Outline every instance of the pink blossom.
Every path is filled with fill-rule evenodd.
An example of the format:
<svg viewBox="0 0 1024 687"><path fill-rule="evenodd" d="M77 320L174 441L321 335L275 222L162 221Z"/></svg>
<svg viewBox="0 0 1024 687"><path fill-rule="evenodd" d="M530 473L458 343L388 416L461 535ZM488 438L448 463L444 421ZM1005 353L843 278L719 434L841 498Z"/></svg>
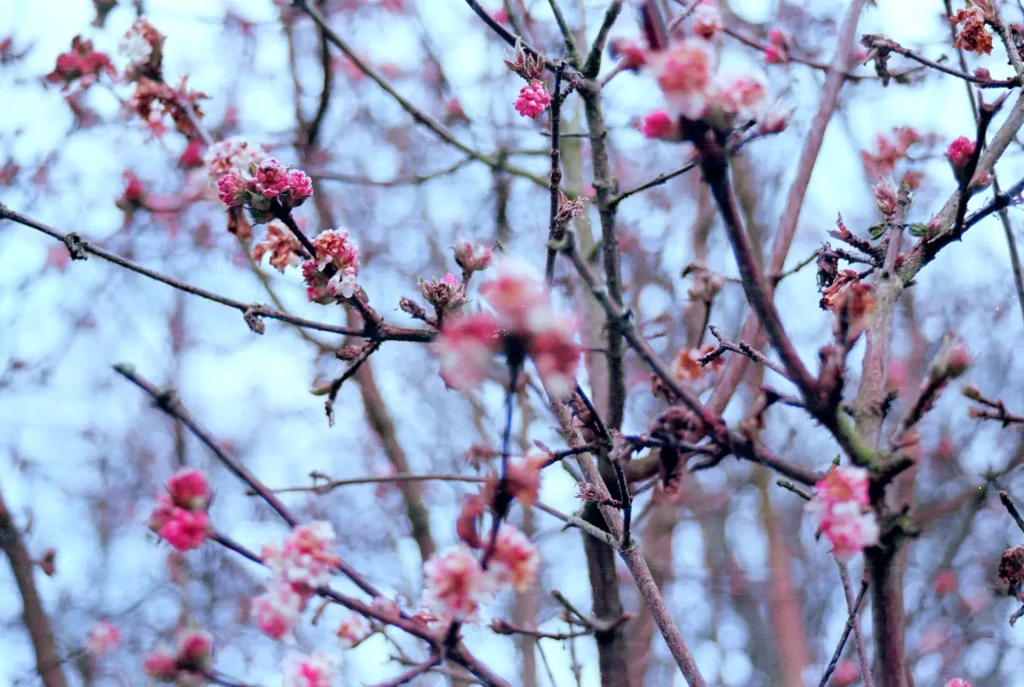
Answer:
<svg viewBox="0 0 1024 687"><path fill-rule="evenodd" d="M209 527L209 519L206 513L202 511L189 511L175 506L171 511L171 516L158 530L159 536L165 540L177 550L182 552L197 548L206 540Z"/></svg>
<svg viewBox="0 0 1024 687"><path fill-rule="evenodd" d="M651 53L648 57L648 62L652 68L659 86L664 93L669 105L669 113L674 117L681 116L691 120L699 120L707 113L709 95L716 63L714 56L703 41L689 39L674 43L667 50Z"/></svg>
<svg viewBox="0 0 1024 687"><path fill-rule="evenodd" d="M971 687L971 684L965 680L959 678L955 678L950 680L946 683L944 687Z"/></svg>
<svg viewBox="0 0 1024 687"><path fill-rule="evenodd" d="M217 179L218 197L223 203L229 207L236 207L244 205L246 201L245 191L248 184L238 169L231 169Z"/></svg>
<svg viewBox="0 0 1024 687"><path fill-rule="evenodd" d="M483 381L487 365L500 349L501 344L498 323L492 316L482 313L448 319L434 345L435 350L439 356L441 365L441 376L449 388L459 390L471 388Z"/></svg>
<svg viewBox="0 0 1024 687"><path fill-rule="evenodd" d="M45 77L49 83L63 83L62 91L67 91L73 83L77 81L81 88L85 89L97 81L100 76L104 74L115 76L116 72L108 55L99 51L94 51L92 40L83 40L79 35L72 39L70 50L58 56L54 70Z"/></svg>
<svg viewBox="0 0 1024 687"><path fill-rule="evenodd" d="M299 621L306 602L304 597L292 588L291 584L276 582L267 591L252 600L251 607L257 625L262 632L273 639L281 639L290 635Z"/></svg>
<svg viewBox="0 0 1024 687"><path fill-rule="evenodd" d="M262 195L273 198L288 190L289 186L289 170L274 158L267 158L258 164L254 172L255 190Z"/></svg>
<svg viewBox="0 0 1024 687"><path fill-rule="evenodd" d="M296 526L282 547L264 546L262 557L267 566L277 575L279 579L292 585L301 593L308 593L328 583L334 569L341 559L332 550L336 545L336 536L332 525L325 521L314 521L309 523Z"/></svg>
<svg viewBox="0 0 1024 687"><path fill-rule="evenodd" d="M725 114L729 116L738 116L748 119L754 119L761 108L767 94L767 86L765 77L755 72L745 72L741 73L722 73L716 78L712 95L712 105L718 108Z"/></svg>
<svg viewBox="0 0 1024 687"><path fill-rule="evenodd" d="M962 135L950 143L945 154L957 172L964 170L975 151L975 142Z"/></svg>
<svg viewBox="0 0 1024 687"><path fill-rule="evenodd" d="M424 600L428 607L447 618L462 621L471 620L477 613L481 600L489 591L489 582L487 574L483 569L471 550L464 544L459 544L433 556L424 563Z"/></svg>
<svg viewBox="0 0 1024 687"><path fill-rule="evenodd" d="M836 503L844 501L852 501L865 507L870 503L869 494L869 474L867 470L857 467L838 466L830 470L826 476L815 485L815 496L828 503Z"/></svg>
<svg viewBox="0 0 1024 687"><path fill-rule="evenodd" d="M489 267L492 261L492 249L471 242L460 237L456 242L453 248L455 261L465 272L470 274L477 271L481 271Z"/></svg>
<svg viewBox="0 0 1024 687"><path fill-rule="evenodd" d="M822 521L822 531L829 539L833 546L833 553L838 560L846 561L867 547L878 543L880 531L874 511L865 511L852 502L844 502L834 505L828 518Z"/></svg>
<svg viewBox="0 0 1024 687"><path fill-rule="evenodd" d="M679 140L680 132L677 122L664 110L657 110L646 115L640 125L640 131L647 138L651 139L674 140Z"/></svg>
<svg viewBox="0 0 1024 687"><path fill-rule="evenodd" d="M288 172L288 177L289 195L291 203L291 207L298 207L313 195L312 183L310 177L300 170L293 169Z"/></svg>
<svg viewBox="0 0 1024 687"><path fill-rule="evenodd" d="M546 329L531 337L528 347L529 353L540 376L544 381L549 392L557 398L564 399L571 397L575 389L576 372L580 357L580 347L573 342L574 324L570 319L557 321L557 326Z"/></svg>
<svg viewBox="0 0 1024 687"><path fill-rule="evenodd" d="M202 139L194 138L189 140L178 161L178 167L184 169L192 169L203 165L203 158L202 154L203 144Z"/></svg>
<svg viewBox="0 0 1024 687"><path fill-rule="evenodd" d="M504 7L496 9L493 15L494 20L500 23L508 23L509 19L508 13Z"/></svg>
<svg viewBox="0 0 1024 687"><path fill-rule="evenodd" d="M526 263L516 260L505 259L499 264L496 276L480 285L480 293L495 310L500 328L506 331L519 335L528 335L531 328L531 320L538 317L546 321L550 319L550 297L538 274Z"/></svg>
<svg viewBox="0 0 1024 687"><path fill-rule="evenodd" d="M303 279L307 285L307 295L310 300L320 302L339 296L349 298L354 295L356 287L355 279L359 269L359 252L357 246L351 239L348 230L326 230L311 241L318 254L315 260L307 260L302 266ZM330 276L324 272L330 267Z"/></svg>
<svg viewBox="0 0 1024 687"><path fill-rule="evenodd" d="M308 656L294 653L288 656L282 664L282 671L284 675L284 687L332 687L336 676L336 668L334 660L326 653L318 652Z"/></svg>
<svg viewBox="0 0 1024 687"><path fill-rule="evenodd" d="M537 549L521 531L509 524L503 524L499 529L488 570L494 581L500 584L510 584L518 591L524 591L534 584L540 559Z"/></svg>
<svg viewBox="0 0 1024 687"><path fill-rule="evenodd" d="M205 510L209 504L212 494L206 474L201 470L194 468L181 468L168 481L166 486L169 494L175 505L188 510Z"/></svg>
<svg viewBox="0 0 1024 687"><path fill-rule="evenodd" d="M841 561L848 559L868 546L877 544L880 532L875 513L868 508L870 502L869 487L869 475L866 469L855 467L835 467L815 485L815 494L806 509L819 519L819 530L828 537L833 546L833 554Z"/></svg>
<svg viewBox="0 0 1024 687"><path fill-rule="evenodd" d="M95 624L90 631L86 641L86 648L89 654L93 656L99 656L119 646L121 639L119 629L110 620L102 619Z"/></svg>
<svg viewBox="0 0 1024 687"><path fill-rule="evenodd" d="M429 302L440 312L457 309L466 303L459 280L452 273L447 273L442 279L435 278L427 281L421 281L419 285L421 293L425 299Z"/></svg>
<svg viewBox="0 0 1024 687"><path fill-rule="evenodd" d="M145 674L156 679L165 681L174 680L178 671L176 657L165 651L155 651L146 657L143 664L143 670Z"/></svg>
<svg viewBox="0 0 1024 687"><path fill-rule="evenodd" d="M764 53L766 64L780 64L788 61L788 57L785 52L774 46L766 46Z"/></svg>
<svg viewBox="0 0 1024 687"><path fill-rule="evenodd" d="M784 104L780 100L761 112L757 117L758 123L757 132L763 134L776 134L782 132L788 126L794 112L793 108Z"/></svg>
<svg viewBox="0 0 1024 687"><path fill-rule="evenodd" d="M648 51L643 48L639 43L623 38L619 38L611 41L609 45L610 54L615 59L621 59L622 69L636 70L647 64Z"/></svg>
<svg viewBox="0 0 1024 687"><path fill-rule="evenodd" d="M855 683L859 676L859 671L857 665L852 661L848 659L843 659L837 666L832 676L831 685L834 687L849 687Z"/></svg>
<svg viewBox="0 0 1024 687"><path fill-rule="evenodd" d="M515 102L514 106L517 112L522 116L535 119L546 110L551 101L552 96L546 91L546 87L544 83L538 80L535 80L522 88Z"/></svg>
<svg viewBox="0 0 1024 687"><path fill-rule="evenodd" d="M580 350L572 340L575 327L572 320L557 316L551 308L550 295L540 278L526 264L506 259L499 265L496 277L480 285L480 292L496 313L493 317L483 313L454 319L446 324L435 346L441 358L442 376L450 388L463 389L476 385L483 379L487 363L499 351L519 355L524 351L532 357L539 373L550 388L551 393L561 397L572 392Z"/></svg>
<svg viewBox="0 0 1024 687"><path fill-rule="evenodd" d="M707 40L712 40L722 31L724 26L721 14L714 0L702 0L695 9L693 13L693 28L695 35Z"/></svg>
<svg viewBox="0 0 1024 687"><path fill-rule="evenodd" d="M369 635L370 631L369 623L364 616L354 613L350 613L343 618L336 633L341 643L344 648L351 648L361 642Z"/></svg>
<svg viewBox="0 0 1024 687"><path fill-rule="evenodd" d="M251 143L242 137L233 137L215 143L209 148L204 156L204 160L209 176L214 179L218 179L233 169L247 170L267 157L266 150L261 146Z"/></svg>

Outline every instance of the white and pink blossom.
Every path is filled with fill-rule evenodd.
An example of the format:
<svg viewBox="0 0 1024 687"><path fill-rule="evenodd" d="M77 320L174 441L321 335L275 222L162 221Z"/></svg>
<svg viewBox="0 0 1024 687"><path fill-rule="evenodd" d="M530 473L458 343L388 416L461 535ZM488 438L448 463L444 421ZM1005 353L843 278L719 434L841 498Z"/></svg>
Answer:
<svg viewBox="0 0 1024 687"><path fill-rule="evenodd" d="M509 584L518 591L524 591L534 584L540 561L539 553L523 532L512 525L503 524L499 529L487 572L497 584Z"/></svg>
<svg viewBox="0 0 1024 687"><path fill-rule="evenodd" d="M281 547L264 546L262 554L263 561L275 574L278 579L291 585L301 593L309 593L329 582L334 569L341 560L333 551L337 543L333 526L327 521L314 521L309 523L296 526L289 537Z"/></svg>
<svg viewBox="0 0 1024 687"><path fill-rule="evenodd" d="M289 655L282 663L282 671L284 678L284 687L332 687L336 678L336 667L334 659L329 654L318 652L308 656L295 653Z"/></svg>
<svg viewBox="0 0 1024 687"><path fill-rule="evenodd" d="M358 275L360 254L357 246L346 229L324 231L311 241L317 252L316 259L308 260L302 264L303 278L307 286L307 293L309 300L317 302L325 302L336 297L352 298L357 288L356 277Z"/></svg>
<svg viewBox="0 0 1024 687"><path fill-rule="evenodd" d="M96 657L105 654L119 646L121 642L121 636L118 627L109 620L103 619L95 623L88 635L86 641L86 649L90 655Z"/></svg>
<svg viewBox="0 0 1024 687"><path fill-rule="evenodd" d="M351 648L363 641L370 633L370 628L369 623L364 616L354 613L349 613L342 620L336 633L343 648Z"/></svg>
<svg viewBox="0 0 1024 687"><path fill-rule="evenodd" d="M471 549L464 544L460 544L434 555L424 563L425 584L424 595L424 602L431 610L448 619L462 621L471 620L476 616L481 602L490 591L490 580Z"/></svg>
<svg viewBox="0 0 1024 687"><path fill-rule="evenodd" d="M262 594L254 598L251 603L251 609L257 625L262 632L273 639L281 639L291 637L295 627L298 623L306 603L304 596L296 591L290 584L276 581Z"/></svg>
<svg viewBox="0 0 1024 687"><path fill-rule="evenodd" d="M880 530L875 513L869 507L869 474L866 469L855 467L836 467L829 471L828 475L816 484L814 496L807 506L807 510L819 520L819 531L828 538L833 546L833 553L840 562L847 560L867 547L878 543Z"/></svg>
<svg viewBox="0 0 1024 687"><path fill-rule="evenodd" d="M248 171L253 166L268 157L267 152L262 146L252 143L242 137L232 137L213 144L205 153L204 160L208 175L213 179L218 179L233 169Z"/></svg>

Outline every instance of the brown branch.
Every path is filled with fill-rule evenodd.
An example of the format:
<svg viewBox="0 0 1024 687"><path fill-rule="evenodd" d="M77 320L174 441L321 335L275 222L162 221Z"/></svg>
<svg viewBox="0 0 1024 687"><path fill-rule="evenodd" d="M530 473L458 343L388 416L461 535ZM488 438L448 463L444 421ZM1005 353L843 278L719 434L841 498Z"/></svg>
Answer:
<svg viewBox="0 0 1024 687"><path fill-rule="evenodd" d="M35 565L0 492L0 548L7 556L23 604L22 617L35 653L37 672L45 687L68 687L62 668L62 660L54 638L50 620L43 606L34 578Z"/></svg>
<svg viewBox="0 0 1024 687"><path fill-rule="evenodd" d="M1019 78L1014 78L999 80L979 77L947 66L941 63L929 59L910 49L904 47L894 41L883 36L867 34L862 37L862 41L866 47L883 53L894 52L917 62L927 67L947 74L977 85L982 88L1012 88L1020 84Z"/></svg>
<svg viewBox="0 0 1024 687"><path fill-rule="evenodd" d="M1004 490L999 490L998 494L1001 502L1022 532L1024 532L1024 521L1008 493Z"/></svg>
<svg viewBox="0 0 1024 687"><path fill-rule="evenodd" d="M283 504L271 490L243 465L228 454L205 428L200 425L183 406L172 390L159 388L136 373L133 366L120 364L114 366L115 371L149 395L159 409L169 416L181 422L205 445L209 448L223 465L239 479L253 490L293 528L298 524L298 520ZM371 596L380 596L380 591L346 562L340 559L336 567L357 586Z"/></svg>
<svg viewBox="0 0 1024 687"><path fill-rule="evenodd" d="M797 163L797 171L787 196L785 207L776 232L766 271L769 275L781 273L794 238L810 179L820 152L826 130L838 103L839 93L846 79L846 74L856 38L857 24L862 10L867 0L854 0L848 7L838 31L838 40L822 91L821 100L808 132ZM729 361L720 376L708 404L716 412L722 412L743 378L748 362L746 358L737 356ZM755 348L761 348L765 343L756 314L752 314L745 320L738 339L748 341Z"/></svg>
<svg viewBox="0 0 1024 687"><path fill-rule="evenodd" d="M74 259L84 259L86 254L91 254L124 268L182 291L234 309L253 317L274 319L307 329L368 338L366 330L318 322L299 317L258 304L247 303L220 295L173 278L142 266L128 259L87 242L75 233L65 233L14 211L0 203L0 220L8 219L46 234L67 244ZM416 342L428 342L434 339L436 332L387 326L374 335L381 340Z"/></svg>
<svg viewBox="0 0 1024 687"><path fill-rule="evenodd" d="M838 644L828 665L819 683L819 687L825 687L832 673L835 669L842 655L843 650L848 639L856 624L860 606L865 596L868 589L868 584L866 580L862 583L861 589L855 601L850 604L848 619ZM849 584L848 575L845 581L847 587ZM869 679L871 678L867 673L864 673Z"/></svg>
<svg viewBox="0 0 1024 687"><path fill-rule="evenodd" d="M409 682L426 673L443 661L443 657L441 653L433 653L429 658L422 662L413 666L406 671L392 679L377 684L375 687L398 687Z"/></svg>

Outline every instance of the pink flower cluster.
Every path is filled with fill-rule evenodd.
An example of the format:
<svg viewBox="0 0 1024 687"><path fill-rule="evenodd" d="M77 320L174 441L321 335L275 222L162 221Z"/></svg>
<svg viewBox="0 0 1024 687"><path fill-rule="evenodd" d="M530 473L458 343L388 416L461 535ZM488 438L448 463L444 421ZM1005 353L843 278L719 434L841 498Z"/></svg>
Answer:
<svg viewBox="0 0 1024 687"><path fill-rule="evenodd" d="M333 687L336 673L336 667L333 658L326 653L318 652L308 656L294 653L286 658L281 666L284 677L284 687Z"/></svg>
<svg viewBox="0 0 1024 687"><path fill-rule="evenodd" d="M517 112L522 116L535 119L546 110L551 101L552 97L547 91L544 83L538 80L534 80L522 88L515 102L514 106Z"/></svg>
<svg viewBox="0 0 1024 687"><path fill-rule="evenodd" d="M325 302L339 296L349 298L353 297L357 285L355 279L359 269L359 255L358 246L351 240L348 230L326 230L312 240L317 257L302 263L302 272L309 300L317 302Z"/></svg>
<svg viewBox="0 0 1024 687"><path fill-rule="evenodd" d="M447 273L443 278L421 281L419 285L421 293L425 299L433 305L437 311L444 312L457 309L466 303L461 284L453 274Z"/></svg>
<svg viewBox="0 0 1024 687"><path fill-rule="evenodd" d="M302 205L312 194L311 180L303 171L288 168L273 158L267 158L256 164L252 164L245 172L236 166L217 179L218 197L229 207L247 207L255 224L268 222L279 214L287 212Z"/></svg>
<svg viewBox="0 0 1024 687"><path fill-rule="evenodd" d="M960 678L953 678L946 683L944 687L971 687L971 684L967 681Z"/></svg>
<svg viewBox="0 0 1024 687"><path fill-rule="evenodd" d="M820 481L816 484L814 496L807 506L807 510L819 519L819 531L826 535L833 545L833 553L838 560L845 561L865 548L878 543L880 532L875 513L869 509L869 474L867 470L857 467L835 467Z"/></svg>
<svg viewBox="0 0 1024 687"><path fill-rule="evenodd" d="M173 682L179 685L205 685L205 675L212 664L213 654L213 640L209 633L199 630L185 630L178 634L176 651L158 650L148 655L143 663L143 670L148 676L163 682Z"/></svg>
<svg viewBox="0 0 1024 687"><path fill-rule="evenodd" d="M657 116L651 123L652 136L656 131L660 139L673 134L679 118L695 121L703 120L718 129L726 130L738 123L759 119L768 111L766 78L762 74L754 72L731 72L719 69L717 55L708 42L700 39L685 39L672 43L666 50L650 51L646 54L645 63L650 66L668 103L667 117Z"/></svg>
<svg viewBox="0 0 1024 687"><path fill-rule="evenodd" d="M276 640L289 636L299 620L308 600L318 587L326 585L340 560L333 550L336 544L336 536L332 525L324 521L316 521L296 526L289 537L282 546L264 546L261 558L274 574L266 592L253 600L252 609L258 626L266 634Z"/></svg>
<svg viewBox="0 0 1024 687"><path fill-rule="evenodd" d="M472 549L463 542L432 556L424 565L425 580L423 601L429 610L448 620L467 621L475 619L482 602L503 588L512 587L521 591L534 583L540 560L538 551L520 531L510 524L503 524L499 530L494 549L485 571Z"/></svg>
<svg viewBox="0 0 1024 687"><path fill-rule="evenodd" d="M152 514L148 522L149 527L178 551L187 551L198 547L205 541L209 528L209 520L207 511L212 495L205 473L195 468L183 468L174 474L168 481L166 488L168 493L160 496L159 504Z"/></svg>
<svg viewBox="0 0 1024 687"><path fill-rule="evenodd" d="M93 42L77 36L71 40L71 50L58 56L54 70L45 77L49 83L63 83L63 91L70 89L71 84L77 81L82 89L88 88L103 74L115 76L116 72L108 55L102 52L93 50Z"/></svg>
<svg viewBox="0 0 1024 687"><path fill-rule="evenodd" d="M206 166L208 175L215 180L228 173L234 168L247 170L269 156L262 146L251 143L242 137L232 137L215 143L209 148L204 156L204 162Z"/></svg>
<svg viewBox="0 0 1024 687"><path fill-rule="evenodd" d="M477 385L483 380L487 364L495 354L503 352L512 359L529 355L552 394L561 397L569 397L575 385L575 375L580 353L579 348L573 341L575 326L571 319L557 316L551 308L550 294L536 275L525 265L507 260L500 265L496 278L480 285L480 292L495 311L493 315L483 312L451 319L446 323L434 347L440 356L442 377L450 388L463 389Z"/></svg>

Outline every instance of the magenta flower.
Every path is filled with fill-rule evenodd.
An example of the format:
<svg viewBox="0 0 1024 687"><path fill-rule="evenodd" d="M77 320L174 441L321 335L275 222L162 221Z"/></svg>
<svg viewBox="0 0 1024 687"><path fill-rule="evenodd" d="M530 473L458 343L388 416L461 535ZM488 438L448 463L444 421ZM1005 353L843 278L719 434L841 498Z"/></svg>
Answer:
<svg viewBox="0 0 1024 687"><path fill-rule="evenodd" d="M550 103L552 96L547 92L545 84L539 80L535 80L521 89L518 97L515 102L514 106L517 112L522 116L535 119L546 110Z"/></svg>

